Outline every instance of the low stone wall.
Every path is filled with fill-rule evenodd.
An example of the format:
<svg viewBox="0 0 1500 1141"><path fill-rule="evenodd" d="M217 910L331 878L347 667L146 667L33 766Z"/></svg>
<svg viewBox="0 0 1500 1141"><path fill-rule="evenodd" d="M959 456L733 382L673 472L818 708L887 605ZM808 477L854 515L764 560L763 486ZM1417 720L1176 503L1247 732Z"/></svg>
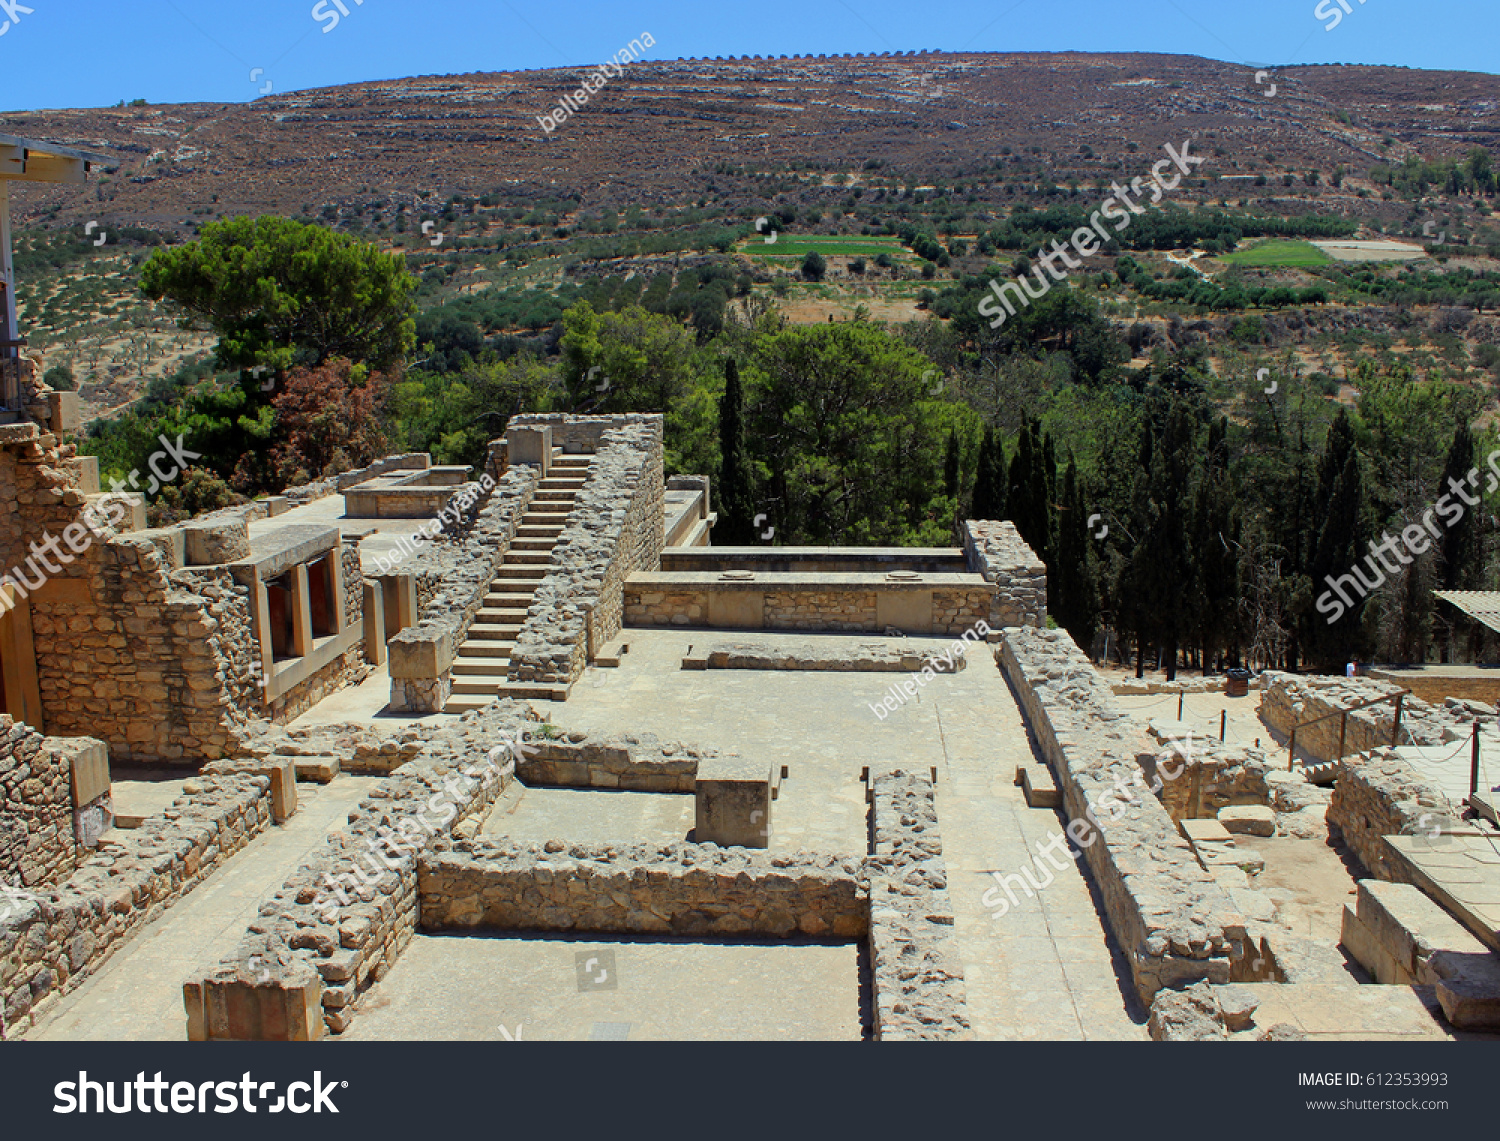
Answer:
<svg viewBox="0 0 1500 1141"><path fill-rule="evenodd" d="M1400 693L1401 686L1368 678L1347 678L1324 675L1296 675L1278 672L1264 674L1260 711L1262 719L1285 739L1294 727L1321 717L1325 719L1297 731L1297 751L1317 761L1333 761L1338 751L1341 718L1337 714L1355 704ZM1345 756L1397 744L1438 745L1462 735L1466 728L1461 717L1453 716L1409 694L1403 701L1400 736L1393 742L1394 702L1385 702L1349 713L1344 733Z"/></svg>
<svg viewBox="0 0 1500 1141"><path fill-rule="evenodd" d="M1410 882L1401 862L1393 858L1382 838L1391 835L1436 836L1440 830L1462 831L1466 829L1443 793L1425 782L1419 774L1390 749L1379 749L1363 757L1351 757L1342 761L1326 818L1374 877L1393 882Z"/></svg>
<svg viewBox="0 0 1500 1141"><path fill-rule="evenodd" d="M1047 611L1047 570L1045 565L1025 542L1011 521L968 521L964 525L964 550L970 570L981 575L996 588L988 621L993 629L1023 626L1045 628Z"/></svg>
<svg viewBox="0 0 1500 1141"><path fill-rule="evenodd" d="M866 860L870 906L869 939L873 977L875 1032L880 1041L971 1039L961 954L958 948L931 778L895 770L875 776L872 787L873 854Z"/></svg>
<svg viewBox="0 0 1500 1141"><path fill-rule="evenodd" d="M691 654L683 659L683 669L720 669L863 672L920 672L930 667L934 672L958 672L967 666L967 639L956 646L951 646L942 654L922 653L899 644L877 643L842 645L814 642L796 644L761 642L717 642L701 647L694 646Z"/></svg>
<svg viewBox="0 0 1500 1141"><path fill-rule="evenodd" d="M442 710L451 693L451 665L501 566L541 480L536 467L520 466L500 477L488 501L478 509L471 527L452 541L429 543L410 569L418 575L419 599L427 593L417 622L388 639L392 712L433 712ZM430 585L426 593L420 589L424 580ZM440 585L430 580L438 576Z"/></svg>
<svg viewBox="0 0 1500 1141"><path fill-rule="evenodd" d="M1064 631L1015 629L1004 631L998 656L1045 759L1053 769L1070 820L1092 824L1093 841L1082 853L1102 896L1113 936L1129 959L1138 994L1148 1005L1157 991L1195 981L1227 982L1255 961L1245 953L1246 923L1225 891L1199 863L1161 802L1141 791L1142 769L1153 762L1158 750L1141 725L1118 708L1110 688ZM1100 806L1115 788L1133 788L1133 806L1121 814Z"/></svg>
<svg viewBox="0 0 1500 1141"><path fill-rule="evenodd" d="M461 716L426 736L419 754L394 772L351 813L347 828L331 833L323 849L309 858L266 903L232 955L188 979L183 992L191 1040L312 1039L350 1025L358 998L388 972L417 929L418 855L460 831L475 828L514 777L513 759L492 753L516 740L535 717L528 707L507 700Z"/></svg>
<svg viewBox="0 0 1500 1141"><path fill-rule="evenodd" d="M620 789L653 792L694 793L699 760L720 755L717 750L688 745L661 742L651 735L628 736L607 740L590 740L584 733L574 731L564 739L531 738L517 766L517 776L528 786Z"/></svg>
<svg viewBox="0 0 1500 1141"><path fill-rule="evenodd" d="M866 933L869 907L859 860L806 854L767 856L761 852L692 844L613 846L569 844L554 840L544 845L472 841L424 856L419 872L422 930L565 931L620 934L858 938Z"/></svg>
<svg viewBox="0 0 1500 1141"><path fill-rule="evenodd" d="M66 879L89 853L79 845L75 831L69 753L49 747L49 741L32 728L0 713L0 891L6 884L35 889ZM0 896L0 911L5 906Z"/></svg>
<svg viewBox="0 0 1500 1141"><path fill-rule="evenodd" d="M428 470L431 466L431 453L406 453L387 456L366 467L343 473L336 477L336 489L341 492L346 489L391 472L411 470L416 471Z"/></svg>
<svg viewBox="0 0 1500 1141"><path fill-rule="evenodd" d="M571 683L581 675L589 658L589 642L601 647L619 634L624 618L623 583L634 571L658 567L664 542L663 417L655 414L628 416L629 423L600 433L598 451L551 555L548 571L538 588L510 657L510 681Z"/></svg>
<svg viewBox="0 0 1500 1141"><path fill-rule="evenodd" d="M24 1032L52 1000L71 989L99 967L126 937L173 905L217 867L272 823L272 804L268 777L207 776L196 779L169 809L105 845L59 887L8 909L0 904L0 1037L15 1037Z"/></svg>

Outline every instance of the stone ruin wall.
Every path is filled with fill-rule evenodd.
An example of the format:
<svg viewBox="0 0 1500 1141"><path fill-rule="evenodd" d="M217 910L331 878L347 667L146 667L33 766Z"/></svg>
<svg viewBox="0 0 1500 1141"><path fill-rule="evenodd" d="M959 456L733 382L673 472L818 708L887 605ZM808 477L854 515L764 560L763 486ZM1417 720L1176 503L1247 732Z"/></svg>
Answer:
<svg viewBox="0 0 1500 1141"><path fill-rule="evenodd" d="M929 776L906 773L898 769L877 775L871 784L872 853L866 861L870 907L869 938L876 1037L883 1041L973 1038L968 1016L962 954L957 944L955 922L937 817L935 791Z"/></svg>
<svg viewBox="0 0 1500 1141"><path fill-rule="evenodd" d="M1336 715L1353 704L1399 693L1402 687L1374 679L1269 672L1262 676L1261 716L1285 741L1294 727L1317 718L1325 719L1297 731L1297 750L1318 761L1332 761L1337 754L1341 718ZM1461 714L1407 694L1403 702L1398 745L1438 745L1468 736L1469 721ZM1350 712L1345 730L1345 755L1393 745L1394 703L1383 703Z"/></svg>
<svg viewBox="0 0 1500 1141"><path fill-rule="evenodd" d="M624 618L624 582L633 572L658 568L665 539L662 415L633 415L625 426L604 431L599 437L600 447L552 553L548 573L538 588L511 655L510 680L572 683L587 665L589 630L596 650L620 634Z"/></svg>
<svg viewBox="0 0 1500 1141"><path fill-rule="evenodd" d="M1393 882L1410 882L1402 861L1394 859L1382 837L1392 835L1432 836L1438 831L1463 831L1467 829L1449 799L1388 748L1381 748L1364 757L1350 757L1341 764L1326 819L1375 878Z"/></svg>
<svg viewBox="0 0 1500 1141"><path fill-rule="evenodd" d="M0 915L9 908L3 892L5 885L34 889L65 880L90 853L76 842L69 753L55 748L34 728L0 713L0 809Z"/></svg>
<svg viewBox="0 0 1500 1141"><path fill-rule="evenodd" d="M75 987L98 968L128 936L177 902L217 867L272 824L270 778L245 776L224 777L202 776L166 811L149 819L88 859L66 882L7 909L0 903L0 1039L16 1038L28 1030L50 1002Z"/></svg>
<svg viewBox="0 0 1500 1141"><path fill-rule="evenodd" d="M1025 542L1011 521L968 521L964 525L964 550L969 569L995 586L988 623L995 631L1010 627L1045 627L1048 610L1046 566Z"/></svg>
<svg viewBox="0 0 1500 1141"><path fill-rule="evenodd" d="M189 1039L314 1038L346 1029L354 1019L357 1000L388 972L415 933L418 920L418 858L422 852L450 841L456 830L472 829L514 779L513 763L496 770L485 769L488 752L535 721L528 706L502 701L452 720L446 727L419 740L420 751L396 770L351 813L347 827L330 834L322 849L311 854L262 908L234 953L184 983ZM381 840L392 835L399 839L418 838L413 849L398 855ZM351 902L338 902L327 885L339 882ZM432 824L432 831L415 827L420 819Z"/></svg>
<svg viewBox="0 0 1500 1141"><path fill-rule="evenodd" d="M219 583L168 574L150 541L117 532L101 519L98 537L86 530L85 510L91 500L110 503L120 497L85 497L65 467L75 454L71 447L58 448L31 425L0 427L0 556L7 571L23 564L29 555L28 544L48 533L61 540L90 536L88 548L64 564L28 597L45 731L60 736L96 736L106 741L117 759L169 760L226 755L238 742L234 662L218 655L234 641L229 628L248 620L248 606Z"/></svg>
<svg viewBox="0 0 1500 1141"><path fill-rule="evenodd" d="M1255 958L1245 954L1246 922L1225 891L1200 864L1163 805L1134 781L1157 752L1140 725L1118 708L1110 688L1064 631L1016 629L1005 631L998 655L1044 758L1053 769L1069 820L1096 819L1095 840L1082 854L1102 895L1111 931L1130 962L1138 993L1147 1005L1159 990L1193 981L1228 982L1247 971ZM1118 778L1133 783L1134 806L1112 819L1108 810L1095 811Z"/></svg>
<svg viewBox="0 0 1500 1141"><path fill-rule="evenodd" d="M544 844L502 841L467 841L423 857L420 872L421 928L429 932L483 929L494 931L568 931L617 934L856 938L866 934L869 910L859 859L804 853L770 856L759 850L688 844L614 846L564 843L555 839Z"/></svg>

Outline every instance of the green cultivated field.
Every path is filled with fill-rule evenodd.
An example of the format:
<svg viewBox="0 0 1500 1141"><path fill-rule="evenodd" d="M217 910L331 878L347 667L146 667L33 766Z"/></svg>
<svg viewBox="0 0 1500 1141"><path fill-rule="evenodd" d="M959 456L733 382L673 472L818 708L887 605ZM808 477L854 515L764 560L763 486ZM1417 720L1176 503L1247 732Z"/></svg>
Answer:
<svg viewBox="0 0 1500 1141"><path fill-rule="evenodd" d="M757 235L740 246L738 252L754 256L794 256L800 258L814 251L826 256L841 256L873 258L883 253L899 258L910 259L913 255L901 246L895 237L882 238L872 237L832 237L780 234L774 244L766 243L763 236Z"/></svg>
<svg viewBox="0 0 1500 1141"><path fill-rule="evenodd" d="M1334 260L1309 242L1290 240L1273 240L1219 258L1226 264L1254 267L1284 267L1301 268L1329 264Z"/></svg>

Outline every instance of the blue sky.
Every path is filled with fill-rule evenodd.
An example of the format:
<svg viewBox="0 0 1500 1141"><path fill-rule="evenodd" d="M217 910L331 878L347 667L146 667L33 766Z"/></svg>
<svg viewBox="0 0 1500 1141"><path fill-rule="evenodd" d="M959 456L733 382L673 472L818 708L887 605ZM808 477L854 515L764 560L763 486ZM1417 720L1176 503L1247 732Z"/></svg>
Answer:
<svg viewBox="0 0 1500 1141"><path fill-rule="evenodd" d="M760 0L753 4L720 4L694 0L341 0L349 15L316 20L314 0L23 0L0 0L0 81L0 111L106 105L142 97L153 103L248 100L268 83L275 92L402 76L583 65L612 56L631 39L648 31L657 43L648 56L669 59L729 55L871 52L918 49L1010 51L1148 51L1190 54L1254 64L1345 62L1500 72L1500 7L1495 0L1453 0L1440 6L1411 0L1345 0L1353 10L1330 32L1314 14L1321 0L1108 0ZM336 0L323 0L322 13L337 13Z"/></svg>

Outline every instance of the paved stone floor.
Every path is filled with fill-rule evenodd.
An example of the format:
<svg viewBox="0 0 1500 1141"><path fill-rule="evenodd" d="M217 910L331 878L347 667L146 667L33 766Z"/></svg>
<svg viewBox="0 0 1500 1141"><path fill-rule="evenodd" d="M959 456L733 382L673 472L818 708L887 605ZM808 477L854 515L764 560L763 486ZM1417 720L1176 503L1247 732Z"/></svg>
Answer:
<svg viewBox="0 0 1500 1141"><path fill-rule="evenodd" d="M531 788L504 799L490 815L481 833L488 838L505 837L524 842L542 842L555 838L584 843L620 845L638 843L660 844L684 842L695 825L695 796L688 794L542 788Z"/></svg>
<svg viewBox="0 0 1500 1141"><path fill-rule="evenodd" d="M327 833L346 824L349 811L378 783L378 778L343 776L328 786L298 784L299 812L284 825L272 827L232 857L179 902L133 936L93 976L54 1005L27 1037L36 1040L185 1040L182 984L191 972L235 947L262 900L280 886L302 858L322 843Z"/></svg>
<svg viewBox="0 0 1500 1141"><path fill-rule="evenodd" d="M1263 748L1285 760L1284 750L1274 740L1270 729L1259 717L1259 690L1252 690L1246 697L1228 698L1222 693L1193 693L1183 695L1181 720L1196 734L1215 740L1219 737L1221 711L1225 714L1225 741L1230 744L1254 745L1258 739ZM1116 700L1122 709L1146 721L1154 719L1177 720L1178 698L1177 694L1152 694L1148 695L1117 695Z"/></svg>
<svg viewBox="0 0 1500 1141"><path fill-rule="evenodd" d="M667 739L710 745L788 765L791 772L773 812L772 847L864 852L868 842L860 769L896 763L938 771L939 813L971 1015L977 1035L985 1039L1146 1038L1145 1015L1134 999L1124 964L1114 955L1085 877L1076 865L1065 869L1051 886L996 921L980 903L995 871L1016 872L1039 843L1064 826L1056 812L1028 809L1013 780L1016 764L1032 755L1023 717L988 647L972 651L968 669L930 682L913 701L880 721L870 709L903 674L720 670L682 671L679 663L688 645L720 637L699 631L630 631L631 649L619 670L589 670L565 704L538 704L537 709L559 726L598 732L647 730ZM890 641L939 649L948 640L913 638ZM756 634L757 640L805 641L818 636Z"/></svg>
<svg viewBox="0 0 1500 1141"><path fill-rule="evenodd" d="M713 942L513 936L417 936L340 1040L504 1040L534 1041L629 1040L858 1040L862 1037L861 952L856 944Z"/></svg>

